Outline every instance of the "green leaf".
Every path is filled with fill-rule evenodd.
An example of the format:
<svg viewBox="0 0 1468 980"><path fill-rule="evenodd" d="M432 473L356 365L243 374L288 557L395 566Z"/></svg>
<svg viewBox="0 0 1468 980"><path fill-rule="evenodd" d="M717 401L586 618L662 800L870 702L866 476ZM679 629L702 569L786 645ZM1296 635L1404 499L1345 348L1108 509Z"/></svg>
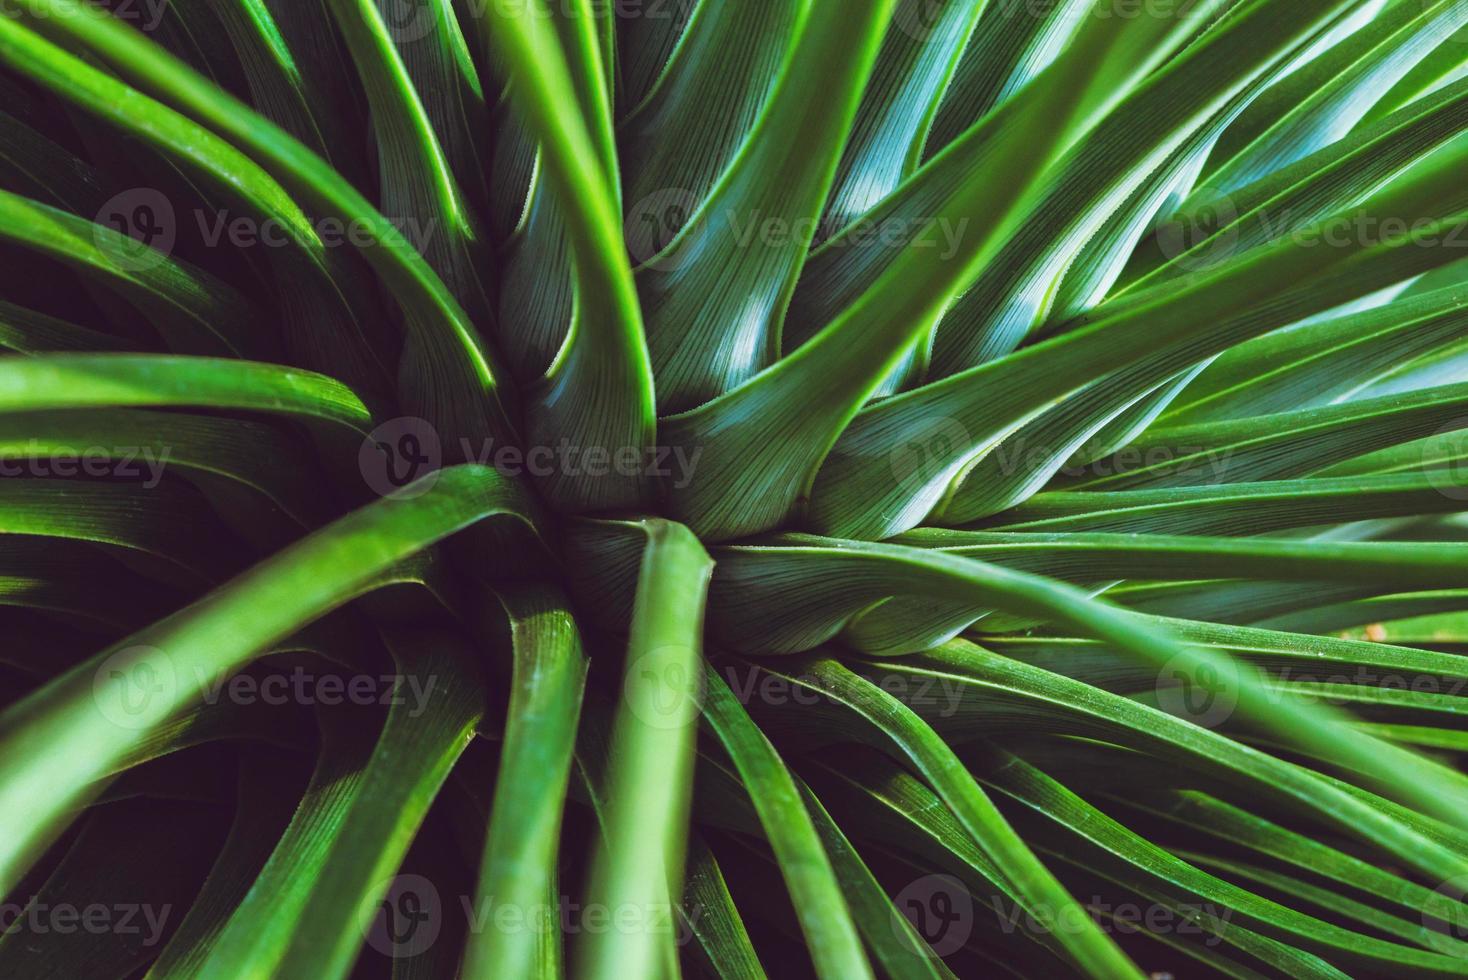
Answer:
<svg viewBox="0 0 1468 980"><path fill-rule="evenodd" d="M185 354L242 356L271 354L275 345L252 326L259 316L239 292L200 269L157 252L116 230L0 190L0 237L62 261L114 291L150 318L172 349Z"/></svg>
<svg viewBox="0 0 1468 980"><path fill-rule="evenodd" d="M1449 178L1455 153L1440 153L1339 220L1414 215L1415 230L1400 236L1291 236L1239 256L1223 265L1105 303L1072 329L1012 355L884 401L863 411L842 435L814 481L807 517L817 529L861 536L886 536L913 527L955 495L954 484L1006 437L1091 382L1125 367L1107 383L1064 405L1051 417L1069 442L1060 442L1042 428L1037 448L1052 467L1132 400L1201 358L1291 319L1284 312L1308 313L1363 294L1445 260L1446 250L1416 246L1433 236L1454 234L1461 224L1461 193ZM1019 501L1009 485L997 499L980 484L980 498L943 517L959 523L990 515ZM1023 468L1026 492L1037 490L1030 467ZM1210 316L1202 319L1192 311L1209 304Z"/></svg>
<svg viewBox="0 0 1468 980"><path fill-rule="evenodd" d="M932 4L916 0L899 0L851 127L822 220L822 226L833 231L844 227L870 210L916 170L939 103L972 32L988 4L954 0ZM785 340L787 349L805 338L794 333Z"/></svg>
<svg viewBox="0 0 1468 980"><path fill-rule="evenodd" d="M971 602L974 609L998 609L1050 621L1107 641L1161 671L1160 678L1178 678L1208 691L1230 690L1235 712L1287 744L1294 744L1368 775L1372 782L1451 822L1457 819L1437 794L1465 793L1458 774L1420 757L1400 754L1387 744L1363 738L1332 712L1318 705L1266 691L1256 674L1238 668L1226 654L1203 647L1180 645L1136 616L1095 601L1080 591L1039 577L951 555L895 546L797 537L779 544L722 548L709 606L716 629L732 622L761 622L761 630L746 630L739 643L746 649L780 654L810 650L834 634L847 618L879 599L896 594L920 594ZM1360 833L1369 821L1380 826L1379 843L1393 847L1402 859L1425 866L1406 841L1424 842L1408 829L1374 812L1349 826ZM1338 794L1301 775L1307 795L1317 801ZM1337 805L1318 802L1328 820ZM1207 731L1174 718L1184 730ZM1456 863L1459 859L1440 852L1437 859ZM1422 787L1427 781L1439 785L1431 794Z"/></svg>
<svg viewBox="0 0 1468 980"><path fill-rule="evenodd" d="M639 916L641 928L587 935L578 951L577 976L592 978L653 975L671 950L671 914L682 879L697 716L697 681L702 668L701 637L707 585L712 563L696 538L680 525L651 520L641 526L646 537L631 628L622 702L611 739L611 775L604 846L598 853L587 894L607 909L631 908Z"/></svg>
<svg viewBox="0 0 1468 980"><path fill-rule="evenodd" d="M1092 304L1093 295L1106 292L1119 269L1101 269L1080 296L1058 288L1062 276L1076 277L1088 261L1110 267L1112 256L1126 257L1162 198L1240 107L1279 74L1282 62L1335 5L1276 3L1257 4L1206 34L1144 83L1049 173L1030 208L1031 215L1064 215L1063 219L1029 221L1018 227L992 262L945 315L935 338L930 377L941 378L1013 350L1030 331L1051 317L1066 320ZM1183 77L1207 82L1178 84ZM1201 9L1183 19L1201 19Z"/></svg>
<svg viewBox="0 0 1468 980"><path fill-rule="evenodd" d="M630 217L637 220L651 213L656 236L678 232L724 176L745 144L789 63L791 44L810 15L812 0L726 4L698 0L686 17L686 25L646 94L619 124L618 140ZM643 203L669 191L678 192L662 204L676 205L677 210L642 211ZM668 243L666 237L654 237L656 250ZM660 12L673 16L675 10L665 5ZM641 17L655 27L659 17Z"/></svg>
<svg viewBox="0 0 1468 980"><path fill-rule="evenodd" d="M0 822L12 828L0 858L6 888L12 887L39 850L63 826L69 809L84 800L93 782L147 732L195 700L209 676L235 671L273 642L352 597L382 569L489 515L504 514L525 520L520 493L493 470L473 465L451 468L346 517L263 562L186 609L77 666L0 715L0 757L11 777L0 792ZM127 686L135 682L141 689L141 702Z"/></svg>
<svg viewBox="0 0 1468 980"><path fill-rule="evenodd" d="M1247 184L1348 133L1372 106L1374 98L1390 88L1418 62L1468 22L1468 9L1450 0L1422 4L1414 0L1390 0L1371 23L1285 79L1223 135L1206 178L1194 194L1206 199Z"/></svg>
<svg viewBox="0 0 1468 980"><path fill-rule="evenodd" d="M750 796L785 878L817 973L823 977L869 977L873 976L830 860L798 790L796 782L775 749L749 717L716 669L705 665L703 684L703 715L729 754Z"/></svg>
<svg viewBox="0 0 1468 980"><path fill-rule="evenodd" d="M478 234L467 200L452 170L449 158L394 40L393 27L384 19L376 0L329 0L329 7L349 49L367 95L379 149L380 203L390 221L395 220L408 242L428 262L469 314L483 320L488 314L488 300L478 276L476 246ZM442 22L431 9L419 11L419 17L442 31ZM420 227L408 227L409 222L421 223Z"/></svg>
<svg viewBox="0 0 1468 980"><path fill-rule="evenodd" d="M388 639L398 662L397 691L376 748L362 773L361 782L296 921L289 946L283 950L257 950L245 960L227 960L216 954L203 976L263 976L266 970L287 976L347 977L361 948L364 930L395 883L394 874L455 760L466 747L484 710L484 691L464 642L454 635L415 630L408 636Z"/></svg>
<svg viewBox="0 0 1468 980"><path fill-rule="evenodd" d="M615 171L608 169L610 133L588 128L588 122L569 110L583 97L598 102L598 119L609 127L610 109L597 67L593 49L582 50L573 70L563 55L540 0L499 11L481 23L506 60L515 82L516 105L542 147L541 162L569 243L579 298L569 336L535 396L529 435L532 445L598 448L614 455L627 449L640 453L654 442L654 393L647 346L629 260L622 242ZM574 511L629 506L647 495L646 479L640 474L596 478L559 471L541 483L550 498ZM589 9L569 19L572 31L590 27Z"/></svg>
<svg viewBox="0 0 1468 980"><path fill-rule="evenodd" d="M847 304L832 307L836 317L807 343L736 389L699 408L663 422L662 439L674 446L703 448L705 457L693 482L672 496L673 512L710 539L719 540L769 529L787 521L812 490L817 469L844 430L856 437L863 425L852 417L990 255L1051 163L1129 90L1156 60L1164 57L1182 38L1172 22L1142 18L1126 22L1102 16L1087 19L1076 43L1030 85L923 168L888 203L868 217L878 226L896 211L906 219L946 215L977 228L953 254L924 246L917 236L899 248L882 247L878 275ZM754 416L780 420L780 439L740 424ZM980 179L984 171L1026 174L1019 188ZM880 503L889 514L892 506L864 485L859 490L863 504ZM819 525L827 519L818 512L812 515Z"/></svg>
<svg viewBox="0 0 1468 980"><path fill-rule="evenodd" d="M316 210L351 223L358 234L350 236L354 244L370 243L360 250L402 305L420 357L438 370L436 389L416 392L414 407L449 435L477 439L513 431L504 416L490 360L464 310L422 257L405 241L403 235L346 180L307 147L227 93L210 85L185 65L120 21L77 0L24 0L38 27L53 30L105 57L118 70L137 79L168 102L215 128L260 160L262 166ZM5 38L18 37L19 27L9 22Z"/></svg>
<svg viewBox="0 0 1468 980"><path fill-rule="evenodd" d="M126 340L10 303L0 301L0 345L15 353L32 354L55 352L110 351L128 349L133 345Z"/></svg>
<svg viewBox="0 0 1468 980"><path fill-rule="evenodd" d="M908 759L936 791L1021 900L1028 913L1054 934L1082 974L1096 977L1139 977L1140 971L1096 925L1075 900L1036 857L949 748L915 713L886 692L833 661L825 660L806 666L805 681L857 714Z"/></svg>
<svg viewBox="0 0 1468 980"><path fill-rule="evenodd" d="M1269 334L1230 349L1198 376L1166 414L1166 424L1183 424L1301 409L1353 399L1360 390L1405 363L1441 350L1461 338L1465 302L1462 291L1448 288L1356 314L1322 320L1291 330Z"/></svg>
<svg viewBox="0 0 1468 980"><path fill-rule="evenodd" d="M1046 815L1061 832L1052 838L1070 854L1078 838L1108 854L1098 859L1100 867L1117 867L1116 858L1132 866L1118 872L1124 879L1132 878L1133 868L1177 894L1200 897L1208 909L1224 908L1233 911L1222 931L1237 923L1325 957L1329 961L1365 971L1386 970L1416 974L1456 973L1465 968L1451 959L1445 947L1434 953L1352 932L1277 903L1213 875L1189 862L1189 856L1171 854L1114 820L1036 768L1008 753L983 753L994 757L983 761L980 775L1028 806ZM1419 925L1407 938L1418 945L1426 945L1426 930ZM1461 956L1461 945L1453 941L1451 954Z"/></svg>
<svg viewBox="0 0 1468 980"><path fill-rule="evenodd" d="M847 838L809 788L802 782L800 788L808 810L842 885L863 937L884 969L895 978L952 978L952 974L885 891Z"/></svg>
<svg viewBox="0 0 1468 980"><path fill-rule="evenodd" d="M1066 487L1121 489L1130 487L1195 485L1212 482L1249 482L1302 476L1341 461L1460 425L1468 388L1459 384L1291 412L1214 422L1153 428L1113 457L1092 464L1089 470L1066 482ZM1439 485L1451 493L1450 476ZM1135 457L1141 465L1127 465Z"/></svg>
<svg viewBox="0 0 1468 980"><path fill-rule="evenodd" d="M701 914L691 918L690 927L710 967L719 977L731 980L763 980L766 976L717 861L705 843L695 834L690 833L687 859L688 873L684 889L684 908L699 910Z"/></svg>
<svg viewBox="0 0 1468 980"><path fill-rule="evenodd" d="M777 84L746 141L706 200L700 200L684 226L639 268L638 284L663 414L688 410L731 390L774 362L780 349L780 325L836 173L841 151L878 53L895 0L861 0L855 11L838 0L814 0ZM808 94L819 87L829 95L812 106Z"/></svg>
<svg viewBox="0 0 1468 980"><path fill-rule="evenodd" d="M1284 529L1336 522L1458 511L1452 492L1459 484L1454 476L1447 472L1290 480L1103 492L1046 491L986 522L984 526L1027 532L1096 531L1132 533L1221 535L1253 535Z"/></svg>
<svg viewBox="0 0 1468 980"><path fill-rule="evenodd" d="M476 902L524 910L537 908L555 888L562 815L587 664L576 625L563 597L547 590L507 592L500 598L508 618L514 655L512 687ZM535 929L485 931L470 935L465 969L470 976L554 977L559 973L542 955L546 938Z"/></svg>

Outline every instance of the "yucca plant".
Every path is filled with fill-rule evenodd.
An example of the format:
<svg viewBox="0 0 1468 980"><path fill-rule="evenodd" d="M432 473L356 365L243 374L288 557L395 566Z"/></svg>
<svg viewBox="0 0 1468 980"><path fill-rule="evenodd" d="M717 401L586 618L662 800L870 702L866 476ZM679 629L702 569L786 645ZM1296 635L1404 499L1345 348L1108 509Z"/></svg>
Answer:
<svg viewBox="0 0 1468 980"><path fill-rule="evenodd" d="M5 0L0 5L0 658L7 684L0 724L0 977L569 977L1431 977L1468 975L1468 729L1468 467L1468 0Z"/></svg>

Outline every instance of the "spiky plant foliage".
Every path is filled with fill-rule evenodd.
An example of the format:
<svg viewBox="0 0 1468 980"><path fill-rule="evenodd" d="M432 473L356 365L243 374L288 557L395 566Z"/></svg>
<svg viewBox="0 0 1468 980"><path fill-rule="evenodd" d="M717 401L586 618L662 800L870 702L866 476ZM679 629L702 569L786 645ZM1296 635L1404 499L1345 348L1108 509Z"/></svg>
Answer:
<svg viewBox="0 0 1468 980"><path fill-rule="evenodd" d="M0 648L6 705L0 719L0 977L116 978L973 976L1388 977L1467 975L1468 781L1461 770L1468 675L1467 382L1468 0L171 0L8 0L0 10L0 346Z"/></svg>

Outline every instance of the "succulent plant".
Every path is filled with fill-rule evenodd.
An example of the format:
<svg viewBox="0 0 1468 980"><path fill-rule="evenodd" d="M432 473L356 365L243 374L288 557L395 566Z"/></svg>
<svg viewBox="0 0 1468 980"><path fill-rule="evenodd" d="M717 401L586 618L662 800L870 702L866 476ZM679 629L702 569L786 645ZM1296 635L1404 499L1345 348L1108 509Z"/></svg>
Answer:
<svg viewBox="0 0 1468 980"><path fill-rule="evenodd" d="M7 684L0 724L0 974L7 978L659 977L1435 977L1468 975L1468 729L1468 522L1468 45L1468 0L4 0L0 28L0 658Z"/></svg>

